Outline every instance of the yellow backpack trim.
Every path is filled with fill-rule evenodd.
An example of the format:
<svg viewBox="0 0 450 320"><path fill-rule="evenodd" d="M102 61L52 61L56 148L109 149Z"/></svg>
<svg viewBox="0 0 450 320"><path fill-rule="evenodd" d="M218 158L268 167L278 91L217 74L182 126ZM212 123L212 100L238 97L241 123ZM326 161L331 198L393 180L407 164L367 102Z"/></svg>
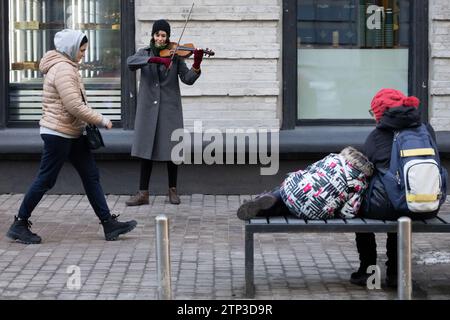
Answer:
<svg viewBox="0 0 450 320"><path fill-rule="evenodd" d="M440 197L440 195L432 194L408 194L406 197L407 201L410 202L432 202L437 201Z"/></svg>
<svg viewBox="0 0 450 320"><path fill-rule="evenodd" d="M405 157L422 156L435 156L435 150L432 148L423 148L419 149L413 149L401 150L400 153L401 157Z"/></svg>

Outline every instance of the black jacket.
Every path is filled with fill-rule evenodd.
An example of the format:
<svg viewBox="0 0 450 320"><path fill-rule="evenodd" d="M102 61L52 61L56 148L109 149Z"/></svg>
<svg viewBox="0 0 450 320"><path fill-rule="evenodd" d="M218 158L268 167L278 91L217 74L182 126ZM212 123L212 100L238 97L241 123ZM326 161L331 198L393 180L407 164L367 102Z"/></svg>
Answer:
<svg viewBox="0 0 450 320"><path fill-rule="evenodd" d="M393 140L394 132L399 131L406 128L417 127L421 125L421 116L418 108L408 107L389 109L380 120L376 127L369 135L365 142L363 152L374 165L375 169L372 179L373 180L365 195L361 210L361 216L368 218L391 220L395 220L405 215L394 210L386 193L383 184L377 177L377 172L389 169ZM432 127L427 124L427 127L434 140L436 141L435 133ZM420 217L413 214L409 216L413 219Z"/></svg>
<svg viewBox="0 0 450 320"><path fill-rule="evenodd" d="M394 132L402 129L421 126L421 121L420 112L415 108L410 107L408 108L396 108L388 110L381 119L376 128L369 135L365 142L363 152L374 165L376 169L385 169L389 168ZM436 141L435 133L432 127L427 124L427 127L434 140Z"/></svg>

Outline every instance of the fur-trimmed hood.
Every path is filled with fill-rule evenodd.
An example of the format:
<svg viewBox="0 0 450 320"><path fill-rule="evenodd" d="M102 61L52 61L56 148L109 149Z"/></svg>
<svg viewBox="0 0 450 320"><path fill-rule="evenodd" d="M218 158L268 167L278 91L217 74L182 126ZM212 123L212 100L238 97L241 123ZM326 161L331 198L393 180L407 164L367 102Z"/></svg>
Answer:
<svg viewBox="0 0 450 320"><path fill-rule="evenodd" d="M350 146L345 148L339 154L347 161L356 169L360 171L367 177L368 177L372 176L374 168L373 164L371 163L365 155L353 147Z"/></svg>

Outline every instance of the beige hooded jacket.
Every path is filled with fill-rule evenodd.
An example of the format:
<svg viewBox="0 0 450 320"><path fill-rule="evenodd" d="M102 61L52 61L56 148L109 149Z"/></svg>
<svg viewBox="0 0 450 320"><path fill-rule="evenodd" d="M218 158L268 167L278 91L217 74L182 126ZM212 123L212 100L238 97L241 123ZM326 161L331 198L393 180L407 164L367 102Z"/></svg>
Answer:
<svg viewBox="0 0 450 320"><path fill-rule="evenodd" d="M41 126L64 134L77 137L81 135L87 122L88 123L101 126L104 122L101 114L93 110L82 101L81 90L86 100L85 89L79 71L79 65L75 60L81 41L84 36L83 32L72 30L63 30L55 35L55 45L57 50L47 52L41 60L40 65L40 71L45 75L43 93L43 114L40 123Z"/></svg>

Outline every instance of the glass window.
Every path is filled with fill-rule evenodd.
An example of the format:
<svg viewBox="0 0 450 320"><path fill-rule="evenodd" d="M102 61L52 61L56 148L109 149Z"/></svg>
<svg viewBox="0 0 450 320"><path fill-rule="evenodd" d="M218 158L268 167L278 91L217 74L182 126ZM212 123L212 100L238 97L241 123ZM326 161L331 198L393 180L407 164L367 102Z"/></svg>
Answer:
<svg viewBox="0 0 450 320"><path fill-rule="evenodd" d="M84 79L90 106L107 116L112 120L121 120L120 59L121 38L120 33L120 0L9 0L9 17L10 91L9 121L34 121L40 119L41 111L43 76L38 69L40 60L45 52L54 49L53 38L56 33L65 28L80 30L86 34L89 40L88 52L80 67L81 74Z"/></svg>
<svg viewBox="0 0 450 320"><path fill-rule="evenodd" d="M408 0L297 0L298 6L297 20L298 32L297 48L298 54L298 114L300 120L313 119L365 119L370 117L367 111L373 96L380 88L387 87L396 88L406 93L408 89L409 6Z"/></svg>

